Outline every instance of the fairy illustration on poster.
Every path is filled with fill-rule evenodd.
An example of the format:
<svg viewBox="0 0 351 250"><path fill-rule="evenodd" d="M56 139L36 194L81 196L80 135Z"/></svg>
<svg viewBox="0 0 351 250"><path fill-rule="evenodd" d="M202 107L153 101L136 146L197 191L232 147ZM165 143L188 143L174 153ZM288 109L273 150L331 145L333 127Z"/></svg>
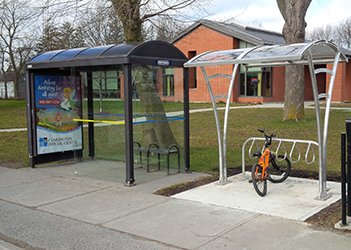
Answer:
<svg viewBox="0 0 351 250"><path fill-rule="evenodd" d="M42 154L56 152L60 152L72 150L82 149L82 126L77 122L73 121L74 118L81 118L80 78L76 76L48 75L36 75L34 78L35 89L36 125L38 154Z"/></svg>

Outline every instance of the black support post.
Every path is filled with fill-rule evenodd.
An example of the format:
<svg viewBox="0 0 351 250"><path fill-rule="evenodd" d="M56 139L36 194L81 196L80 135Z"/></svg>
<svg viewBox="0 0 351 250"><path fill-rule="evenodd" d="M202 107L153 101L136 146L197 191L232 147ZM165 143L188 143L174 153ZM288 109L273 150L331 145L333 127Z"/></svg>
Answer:
<svg viewBox="0 0 351 250"><path fill-rule="evenodd" d="M93 84L92 73L93 72L89 71L87 73L87 97L88 119L90 120L94 120L94 114L93 95ZM95 154L94 137L94 123L90 122L88 124L88 131L89 151L89 157L94 158Z"/></svg>
<svg viewBox="0 0 351 250"><path fill-rule="evenodd" d="M185 170L186 172L190 172L190 142L189 140L190 136L190 132L189 111L189 69L185 67L184 72L184 90L183 94L184 108L184 156Z"/></svg>
<svg viewBox="0 0 351 250"><path fill-rule="evenodd" d="M35 110L34 112L33 106L34 98L32 86L34 86L33 77L32 79L31 75L27 69L26 74L26 99L27 129L28 147L29 163L30 167L34 168L35 167L33 158L35 153L35 148L34 143L36 143L35 136L33 135L35 126L33 117Z"/></svg>
<svg viewBox="0 0 351 250"><path fill-rule="evenodd" d="M351 216L351 173L351 119L349 118L347 119L346 120L346 127L347 145L347 164L346 175L347 181L346 179L347 187L347 215L350 216Z"/></svg>
<svg viewBox="0 0 351 250"><path fill-rule="evenodd" d="M134 166L133 143L133 122L132 99L132 73L131 64L126 64L128 65L123 65L124 77L124 99L125 121L125 143L126 165L126 186L133 186L135 181L134 176Z"/></svg>
<svg viewBox="0 0 351 250"><path fill-rule="evenodd" d="M346 212L346 167L346 135L347 134L343 133L341 135L341 204L341 223L343 226L347 225Z"/></svg>

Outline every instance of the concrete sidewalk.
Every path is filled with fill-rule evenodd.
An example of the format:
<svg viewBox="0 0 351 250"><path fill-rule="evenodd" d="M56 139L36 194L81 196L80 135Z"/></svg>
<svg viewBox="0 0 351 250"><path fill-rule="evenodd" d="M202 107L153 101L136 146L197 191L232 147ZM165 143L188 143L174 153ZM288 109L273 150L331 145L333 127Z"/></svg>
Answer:
<svg viewBox="0 0 351 250"><path fill-rule="evenodd" d="M316 231L303 222L241 209L172 197L165 197L152 194L157 189L173 184L197 178L203 174L179 174L168 176L163 173L148 173L147 175L159 174L158 178L136 178L142 180L133 187L124 187L122 180L120 183L89 177L88 172L81 171L81 176L74 176L73 171L78 167L68 166L33 169L12 169L0 168L0 237L23 248L66 249L255 249L350 249L351 237L328 231ZM110 164L108 162L96 161L100 167ZM265 198L270 199L273 195L268 194ZM206 196L206 192L200 195Z"/></svg>

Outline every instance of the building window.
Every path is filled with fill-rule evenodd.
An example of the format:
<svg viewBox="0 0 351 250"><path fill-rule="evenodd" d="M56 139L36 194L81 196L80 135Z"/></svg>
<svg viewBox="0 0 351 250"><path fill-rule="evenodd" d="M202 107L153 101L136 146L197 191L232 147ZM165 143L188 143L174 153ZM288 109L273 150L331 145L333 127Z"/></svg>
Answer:
<svg viewBox="0 0 351 250"><path fill-rule="evenodd" d="M94 97L107 98L120 98L120 82L119 80L117 71L94 71L93 73L92 71L93 83L93 95Z"/></svg>
<svg viewBox="0 0 351 250"><path fill-rule="evenodd" d="M272 75L270 67L257 67L247 68L242 65L240 67L240 95L245 96L260 96L267 97L271 96L271 75ZM253 47L253 45L243 41L240 41L240 48L246 48Z"/></svg>
<svg viewBox="0 0 351 250"><path fill-rule="evenodd" d="M163 96L174 96L174 69L172 68L163 68L162 71L162 88Z"/></svg>
<svg viewBox="0 0 351 250"><path fill-rule="evenodd" d="M196 71L196 67L192 67L190 68L189 69L189 88L197 88L197 82ZM196 51L189 51L188 54L188 59L190 60L192 58L196 56Z"/></svg>
<svg viewBox="0 0 351 250"><path fill-rule="evenodd" d="M261 67L249 68L247 69L242 66L241 65L240 76L240 95L245 96L261 96L266 97L271 96L271 69L270 67L266 67L260 68Z"/></svg>

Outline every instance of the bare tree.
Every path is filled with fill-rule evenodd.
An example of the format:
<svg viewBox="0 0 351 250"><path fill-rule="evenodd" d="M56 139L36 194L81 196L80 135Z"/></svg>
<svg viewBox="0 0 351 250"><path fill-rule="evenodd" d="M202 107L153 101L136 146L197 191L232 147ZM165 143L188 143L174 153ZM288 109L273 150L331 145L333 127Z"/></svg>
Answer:
<svg viewBox="0 0 351 250"><path fill-rule="evenodd" d="M337 25L336 30L336 43L340 46L345 47L350 49L351 47L351 17L349 18L348 18Z"/></svg>
<svg viewBox="0 0 351 250"><path fill-rule="evenodd" d="M285 76L285 99L283 120L294 120L299 121L304 119L304 67L300 65L291 65L286 67ZM285 23L283 27L283 35L287 44L300 43L305 41L305 29L307 25L305 21L305 16L308 8L312 0L297 0L293 1L289 0L277 0L278 7L284 19Z"/></svg>
<svg viewBox="0 0 351 250"><path fill-rule="evenodd" d="M330 25L326 25L326 26L314 28L314 29L306 34L307 38L311 40L323 40L334 41L335 43L336 35L336 29L334 26Z"/></svg>
<svg viewBox="0 0 351 250"><path fill-rule="evenodd" d="M137 43L143 41L143 35L142 31L143 23L156 17L164 16L173 14L190 6L193 6L201 2L201 0L123 0L111 0L113 7L122 23L126 42L129 43ZM150 115L159 117L164 120L166 119L165 111L159 96L155 85L150 78L147 67L139 67L135 74L134 83L139 97L145 108L145 112ZM164 122L146 124L143 129L144 137L153 142L157 143L162 146L167 146L176 142L169 124Z"/></svg>
<svg viewBox="0 0 351 250"><path fill-rule="evenodd" d="M81 20L79 24L80 29L82 30L82 34L85 40L85 43L90 46L97 46L109 44L118 44L124 42L124 37L122 24L118 18L113 8L105 3L98 2L93 8L89 8L89 11L84 10L85 14L81 16Z"/></svg>
<svg viewBox="0 0 351 250"><path fill-rule="evenodd" d="M157 23L153 22L156 27L157 27L156 32L156 39L169 42L173 40L177 37L179 33L185 29L185 25L184 22L180 22L172 18L166 17L160 17L162 18L158 18Z"/></svg>
<svg viewBox="0 0 351 250"><path fill-rule="evenodd" d="M3 43L0 42L0 79L2 79L4 84L4 99L8 99L8 74L10 67L9 63L7 62L6 57L5 48L3 48Z"/></svg>
<svg viewBox="0 0 351 250"><path fill-rule="evenodd" d="M30 28L36 16L37 16L35 10L30 7L29 1L23 0L0 0L0 39L3 52L5 62L9 64L15 75L14 84L14 93L16 98L18 96L19 88L19 83L23 74L25 64L31 55L35 39L33 39L35 33Z"/></svg>
<svg viewBox="0 0 351 250"><path fill-rule="evenodd" d="M147 21L151 20L153 18L163 16L174 16L187 8L201 8L201 3L205 1L201 0L111 0L113 6L117 14L123 25L126 42L140 42L143 40L142 31L142 24Z"/></svg>

